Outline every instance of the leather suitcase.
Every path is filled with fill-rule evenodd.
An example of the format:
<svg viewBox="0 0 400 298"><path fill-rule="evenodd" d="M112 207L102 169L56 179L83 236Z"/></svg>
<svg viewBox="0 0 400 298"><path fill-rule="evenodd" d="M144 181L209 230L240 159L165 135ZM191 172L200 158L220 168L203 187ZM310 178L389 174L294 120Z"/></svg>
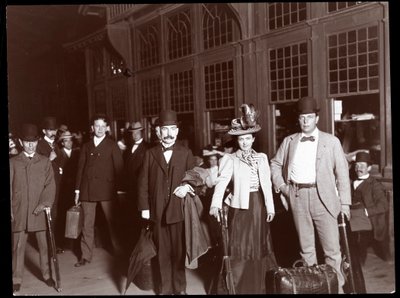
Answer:
<svg viewBox="0 0 400 298"><path fill-rule="evenodd" d="M73 206L67 211L66 215L65 236L67 238L73 239L77 239L79 236L81 232L83 223L83 214L82 207L80 206Z"/></svg>
<svg viewBox="0 0 400 298"><path fill-rule="evenodd" d="M309 266L303 266L297 267L296 264L303 263L301 260L295 262L291 268L279 268L275 270L267 272L266 277L267 293L278 294L338 294L338 283L336 271L331 266L326 264Z"/></svg>

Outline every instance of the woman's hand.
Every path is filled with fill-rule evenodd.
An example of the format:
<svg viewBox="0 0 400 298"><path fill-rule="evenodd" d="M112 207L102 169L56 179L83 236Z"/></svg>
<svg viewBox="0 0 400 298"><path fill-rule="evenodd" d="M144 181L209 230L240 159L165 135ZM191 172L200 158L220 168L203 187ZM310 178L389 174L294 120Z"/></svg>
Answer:
<svg viewBox="0 0 400 298"><path fill-rule="evenodd" d="M266 220L267 222L271 222L273 219L275 215L275 213L268 213L267 216Z"/></svg>
<svg viewBox="0 0 400 298"><path fill-rule="evenodd" d="M215 217L216 218L219 223L220 221L219 212L219 208L217 207L211 207L209 213L210 215Z"/></svg>

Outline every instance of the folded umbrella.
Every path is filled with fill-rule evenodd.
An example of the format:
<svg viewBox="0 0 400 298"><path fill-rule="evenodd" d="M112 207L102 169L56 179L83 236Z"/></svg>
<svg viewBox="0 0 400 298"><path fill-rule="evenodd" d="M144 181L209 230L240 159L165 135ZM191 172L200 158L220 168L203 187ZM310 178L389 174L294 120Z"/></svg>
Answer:
<svg viewBox="0 0 400 298"><path fill-rule="evenodd" d="M140 237L130 257L129 265L128 269L126 285L124 294L125 294L131 283L144 266L144 264L157 255L156 250L154 243L151 238L152 232L150 228L150 224L149 223L142 229Z"/></svg>

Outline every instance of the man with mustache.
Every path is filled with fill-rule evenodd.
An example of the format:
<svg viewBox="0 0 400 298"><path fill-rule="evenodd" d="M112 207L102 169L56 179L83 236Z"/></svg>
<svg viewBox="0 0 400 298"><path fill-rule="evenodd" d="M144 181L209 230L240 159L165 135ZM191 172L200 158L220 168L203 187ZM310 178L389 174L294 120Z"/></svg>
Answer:
<svg viewBox="0 0 400 298"><path fill-rule="evenodd" d="M160 112L156 133L160 143L146 151L139 182L138 203L138 209L141 213L142 218L151 220L153 224L153 239L157 249L157 267L155 280L159 287L155 291L160 294L186 294L185 257L183 199L189 191L193 191L189 185L180 185L186 171L193 168L195 164L191 150L175 142L179 131L176 112L171 110L164 110Z"/></svg>
<svg viewBox="0 0 400 298"><path fill-rule="evenodd" d="M57 248L57 253L63 253L64 251L61 247L64 231L60 231L58 220L57 218L58 214L58 203L60 184L62 172L61 161L61 149L58 147L56 137L57 139L57 135L58 127L56 118L51 116L43 118L42 128L43 138L39 139L37 147L37 153L45 156L49 158L51 162L54 173L54 177L56 186L56 190L55 197L53 205L51 209L51 214L53 221L53 231L55 231L55 240Z"/></svg>

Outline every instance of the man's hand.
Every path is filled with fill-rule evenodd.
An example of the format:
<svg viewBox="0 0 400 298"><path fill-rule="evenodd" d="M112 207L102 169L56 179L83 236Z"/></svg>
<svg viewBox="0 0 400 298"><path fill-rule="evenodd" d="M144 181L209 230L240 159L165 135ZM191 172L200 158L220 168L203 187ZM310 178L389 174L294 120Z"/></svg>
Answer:
<svg viewBox="0 0 400 298"><path fill-rule="evenodd" d="M193 192L189 185L185 184L187 185L179 186L174 190L173 194L174 194L180 198L185 198L185 197L188 192L193 195L195 194Z"/></svg>
<svg viewBox="0 0 400 298"><path fill-rule="evenodd" d="M54 152L56 151L51 151L49 158L51 162L52 161L57 157L57 154Z"/></svg>
<svg viewBox="0 0 400 298"><path fill-rule="evenodd" d="M350 220L350 206L348 205L341 205L341 212L345 215L348 220Z"/></svg>
<svg viewBox="0 0 400 298"><path fill-rule="evenodd" d="M141 213L141 217L144 219L150 219L150 211L148 210L142 210Z"/></svg>
<svg viewBox="0 0 400 298"><path fill-rule="evenodd" d="M275 213L269 213L268 212L266 221L269 222L270 222L274 219Z"/></svg>
<svg viewBox="0 0 400 298"><path fill-rule="evenodd" d="M211 207L209 213L210 215L215 217L216 218L219 223L220 221L219 211L220 209L216 207L215 207Z"/></svg>
<svg viewBox="0 0 400 298"><path fill-rule="evenodd" d="M44 210L46 206L42 204L39 204L35 209L33 212L33 214L37 216L40 212L44 211Z"/></svg>

